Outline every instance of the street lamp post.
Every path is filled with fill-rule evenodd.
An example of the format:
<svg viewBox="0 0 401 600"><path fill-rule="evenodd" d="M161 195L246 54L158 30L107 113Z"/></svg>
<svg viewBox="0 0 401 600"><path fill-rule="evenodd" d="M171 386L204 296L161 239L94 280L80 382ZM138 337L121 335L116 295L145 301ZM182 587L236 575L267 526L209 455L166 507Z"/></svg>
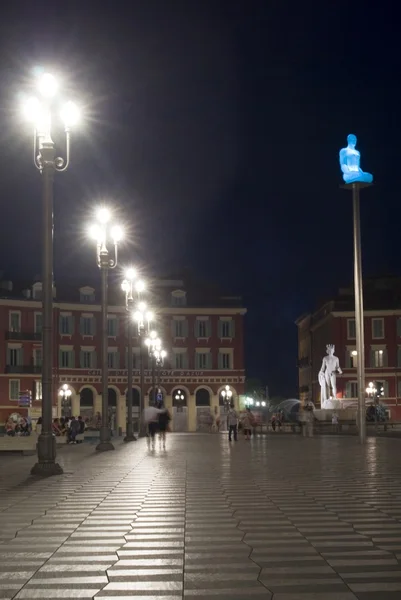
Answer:
<svg viewBox="0 0 401 600"><path fill-rule="evenodd" d="M227 408L230 406L233 394L231 389L229 385L226 385L224 390L222 390L221 394L223 398L224 403L226 404Z"/></svg>
<svg viewBox="0 0 401 600"><path fill-rule="evenodd" d="M107 208L98 209L97 218L98 223L92 226L91 231L91 237L96 240L97 246L97 264L101 272L101 304L102 358L101 362L102 378L102 424L100 430L100 441L96 448L97 452L114 450L114 446L111 442L111 438L108 415L108 332L107 319L108 297L108 270L116 267L118 260L118 243L122 237L122 231L120 227L116 226L110 227L110 213ZM110 258L109 251L107 247L107 243L111 238L114 249L114 257Z"/></svg>
<svg viewBox="0 0 401 600"><path fill-rule="evenodd" d="M137 322L138 334L140 341L140 417L139 434L142 438L146 433L146 428L142 418L144 407L144 357L143 338L149 332L151 323L154 317L152 312L148 310L145 302L139 302L138 306L133 316L135 321ZM138 293L143 292L145 285L143 283L138 289Z"/></svg>
<svg viewBox="0 0 401 600"><path fill-rule="evenodd" d="M62 406L66 407L69 403L72 394L71 390L67 384L63 384L62 388L60 389L59 394L61 398Z"/></svg>
<svg viewBox="0 0 401 600"><path fill-rule="evenodd" d="M161 345L160 348L155 350L153 353L155 365L157 370L157 380L156 384L157 386L157 393L161 393L160 386L160 372L162 365L163 367L165 357L167 356L167 352L161 348Z"/></svg>
<svg viewBox="0 0 401 600"><path fill-rule="evenodd" d="M151 331L148 338L145 341L145 343L148 347L149 352L149 356L152 361L152 394L153 406L155 403L156 398L155 395L155 389L156 383L155 379L156 359L156 355L161 352L161 342L157 335L156 331Z"/></svg>
<svg viewBox="0 0 401 600"><path fill-rule="evenodd" d="M133 332L133 322L134 316L133 312L134 302L133 293L134 281L136 278L136 274L135 270L131 268L126 271L126 278L122 284L122 288L125 292L126 308L128 314L127 329L128 342L127 363L128 361L127 370L127 418L125 442L137 441L133 431L133 397L132 392L133 370L133 348L132 344ZM139 296L144 287L143 281L138 280L135 284L135 289Z"/></svg>
<svg viewBox="0 0 401 600"><path fill-rule="evenodd" d="M42 343L42 429L37 446L38 460L30 472L34 475L49 476L63 473L61 466L56 461L56 441L52 431L53 377L53 188L55 172L63 172L68 168L70 159L70 127L74 125L78 119L78 109L72 102L68 102L61 111L61 117L64 123L66 142L66 159L56 156L55 145L52 138L52 129L51 125L54 114L54 109L59 100L57 81L50 73L44 73L38 79L38 88L40 100L36 97L28 100L25 105L25 116L34 124L34 164L41 174L42 180L43 247L42 252L42 310L43 316Z"/></svg>

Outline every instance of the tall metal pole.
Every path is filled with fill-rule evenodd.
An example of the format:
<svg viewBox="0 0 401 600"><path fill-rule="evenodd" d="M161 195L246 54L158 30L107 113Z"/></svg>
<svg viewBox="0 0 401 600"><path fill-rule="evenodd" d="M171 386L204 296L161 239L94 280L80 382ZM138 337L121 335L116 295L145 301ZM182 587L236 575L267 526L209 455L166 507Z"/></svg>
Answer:
<svg viewBox="0 0 401 600"><path fill-rule="evenodd" d="M145 407L144 400L145 391L144 368L144 359L143 336L143 330L141 330L139 335L140 341L140 412L139 416L140 422L139 426L140 436L142 437L146 435L146 429L143 422L143 412Z"/></svg>
<svg viewBox="0 0 401 600"><path fill-rule="evenodd" d="M42 144L40 155L42 169L43 195L43 243L42 266L42 308L43 316L42 339L42 430L39 436L37 448L38 454L38 461L33 467L31 471L33 475L49 476L63 473L62 468L56 462L56 440L52 433L53 373L53 188L55 168L55 151L54 144L49 140Z"/></svg>
<svg viewBox="0 0 401 600"><path fill-rule="evenodd" d="M156 360L153 352L152 355L152 405L155 406L156 404L156 396L155 391L156 379L155 366Z"/></svg>
<svg viewBox="0 0 401 600"><path fill-rule="evenodd" d="M366 443L366 417L365 413L366 409L365 396L365 368L364 345L363 289L362 274L361 247L360 216L360 200L359 191L360 187L358 183L352 183L353 205L354 255L354 280L355 302L356 339L357 355L357 372L358 394L358 424L360 444Z"/></svg>
<svg viewBox="0 0 401 600"><path fill-rule="evenodd" d="M128 413L127 416L126 435L123 442L128 442L135 441L136 439L133 432L133 400L132 387L133 375L132 371L133 365L133 350L132 339L133 335L132 318L132 292L127 299L128 322L127 324L128 346L127 382L128 386L127 395L127 409Z"/></svg>
<svg viewBox="0 0 401 600"><path fill-rule="evenodd" d="M102 358L102 423L100 431L100 441L96 448L97 451L104 451L115 450L111 440L108 410L108 330L107 326L108 288L108 280L109 258L107 249L103 246L99 254L101 275L101 304Z"/></svg>

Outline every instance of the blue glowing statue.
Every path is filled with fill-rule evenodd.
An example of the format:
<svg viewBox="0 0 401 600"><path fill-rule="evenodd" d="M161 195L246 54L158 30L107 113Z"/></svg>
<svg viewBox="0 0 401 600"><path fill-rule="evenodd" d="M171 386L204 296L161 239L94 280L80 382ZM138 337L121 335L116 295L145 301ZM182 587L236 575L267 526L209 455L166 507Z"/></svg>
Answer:
<svg viewBox="0 0 401 600"><path fill-rule="evenodd" d="M357 182L373 183L373 176L369 173L363 172L360 167L360 152L355 148L357 141L355 134L349 134L347 138L348 146L340 150L339 157L340 165L345 183L350 184Z"/></svg>

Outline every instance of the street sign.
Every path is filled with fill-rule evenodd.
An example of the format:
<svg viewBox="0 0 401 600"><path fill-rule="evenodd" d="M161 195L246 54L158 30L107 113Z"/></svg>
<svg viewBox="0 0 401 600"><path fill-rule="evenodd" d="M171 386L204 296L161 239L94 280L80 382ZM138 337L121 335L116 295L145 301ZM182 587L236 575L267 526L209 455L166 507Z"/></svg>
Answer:
<svg viewBox="0 0 401 600"><path fill-rule="evenodd" d="M19 398L18 403L19 407L31 407L32 401L32 393L28 390L24 391L19 392Z"/></svg>

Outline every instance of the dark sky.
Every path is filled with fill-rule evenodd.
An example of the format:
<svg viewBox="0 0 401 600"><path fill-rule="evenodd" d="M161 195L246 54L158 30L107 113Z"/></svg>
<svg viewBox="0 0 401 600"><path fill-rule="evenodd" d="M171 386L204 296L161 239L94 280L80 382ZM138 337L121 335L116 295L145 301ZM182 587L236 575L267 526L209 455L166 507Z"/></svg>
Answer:
<svg viewBox="0 0 401 600"><path fill-rule="evenodd" d="M40 178L32 166L29 127L20 120L18 96L27 88L32 68L40 64L60 74L69 96L85 106L86 121L73 137L71 170L57 178L55 205L55 279L95 270L93 250L83 237L84 226L100 198L110 198L129 225L131 244L123 251L123 260L137 262L149 273L174 273L186 267L243 295L249 311L247 318L247 366L249 375L261 377L275 395L296 393L296 317L352 278L352 211L350 194L339 189L338 153L350 131L358 134L363 168L374 173L376 185L362 195L363 261L366 275L399 271L401 117L399 24L389 2L323 2L183 0L31 2L15 1L2 8L0 28L1 122L0 184L2 207L0 226L1 263L10 275L30 277L40 271Z"/></svg>

